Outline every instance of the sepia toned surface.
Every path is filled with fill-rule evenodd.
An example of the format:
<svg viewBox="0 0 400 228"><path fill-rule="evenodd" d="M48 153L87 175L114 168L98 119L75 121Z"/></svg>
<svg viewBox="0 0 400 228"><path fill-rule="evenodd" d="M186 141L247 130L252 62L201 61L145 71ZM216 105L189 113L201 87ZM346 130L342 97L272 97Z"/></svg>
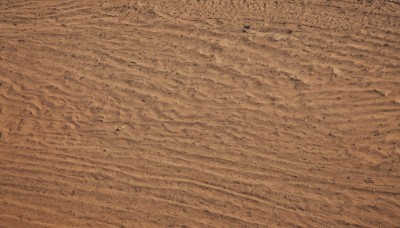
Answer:
<svg viewBox="0 0 400 228"><path fill-rule="evenodd" d="M322 1L218 0L68 1L2 0L0 4L0 227L224 227L400 227L400 1Z"/></svg>

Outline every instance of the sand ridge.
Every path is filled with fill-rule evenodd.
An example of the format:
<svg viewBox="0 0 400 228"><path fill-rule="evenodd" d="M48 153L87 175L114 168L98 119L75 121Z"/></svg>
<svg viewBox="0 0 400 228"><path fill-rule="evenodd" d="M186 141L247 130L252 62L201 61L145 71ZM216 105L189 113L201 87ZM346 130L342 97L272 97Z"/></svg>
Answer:
<svg viewBox="0 0 400 228"><path fill-rule="evenodd" d="M224 227L395 227L400 225L400 7L399 1L326 1L214 0L74 1L17 1L3 0L0 6L0 227Z"/></svg>

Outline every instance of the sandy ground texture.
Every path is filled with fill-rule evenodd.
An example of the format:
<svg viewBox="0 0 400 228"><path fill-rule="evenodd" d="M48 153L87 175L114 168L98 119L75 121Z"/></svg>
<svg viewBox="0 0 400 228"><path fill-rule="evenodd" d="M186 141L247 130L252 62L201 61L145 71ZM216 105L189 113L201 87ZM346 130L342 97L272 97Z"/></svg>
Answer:
<svg viewBox="0 0 400 228"><path fill-rule="evenodd" d="M304 0L279 1L263 0L149 0L138 1L118 0L59 1L48 0L0 0L0 227L330 227L400 227L400 2L384 0L354 0L338 1Z"/></svg>

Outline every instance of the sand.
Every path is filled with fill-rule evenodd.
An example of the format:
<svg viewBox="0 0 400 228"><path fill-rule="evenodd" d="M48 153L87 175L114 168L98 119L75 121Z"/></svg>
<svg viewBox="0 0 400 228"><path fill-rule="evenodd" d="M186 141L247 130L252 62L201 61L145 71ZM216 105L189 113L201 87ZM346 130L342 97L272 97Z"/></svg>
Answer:
<svg viewBox="0 0 400 228"><path fill-rule="evenodd" d="M335 227L400 227L400 1L371 0L323 1L218 0L67 1L1 0L0 8L0 227Z"/></svg>

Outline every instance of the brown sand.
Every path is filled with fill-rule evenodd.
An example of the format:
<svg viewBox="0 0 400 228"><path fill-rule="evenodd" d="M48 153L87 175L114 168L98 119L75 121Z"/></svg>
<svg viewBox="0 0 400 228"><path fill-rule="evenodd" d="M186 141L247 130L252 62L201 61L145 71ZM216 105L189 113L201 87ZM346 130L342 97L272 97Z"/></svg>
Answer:
<svg viewBox="0 0 400 228"><path fill-rule="evenodd" d="M0 227L90 226L95 227L151 227L155 226L222 227L294 226L313 227L355 226L360 227L400 227L400 1L370 0L324 1L216 0L72 1L1 0L0 8Z"/></svg>

